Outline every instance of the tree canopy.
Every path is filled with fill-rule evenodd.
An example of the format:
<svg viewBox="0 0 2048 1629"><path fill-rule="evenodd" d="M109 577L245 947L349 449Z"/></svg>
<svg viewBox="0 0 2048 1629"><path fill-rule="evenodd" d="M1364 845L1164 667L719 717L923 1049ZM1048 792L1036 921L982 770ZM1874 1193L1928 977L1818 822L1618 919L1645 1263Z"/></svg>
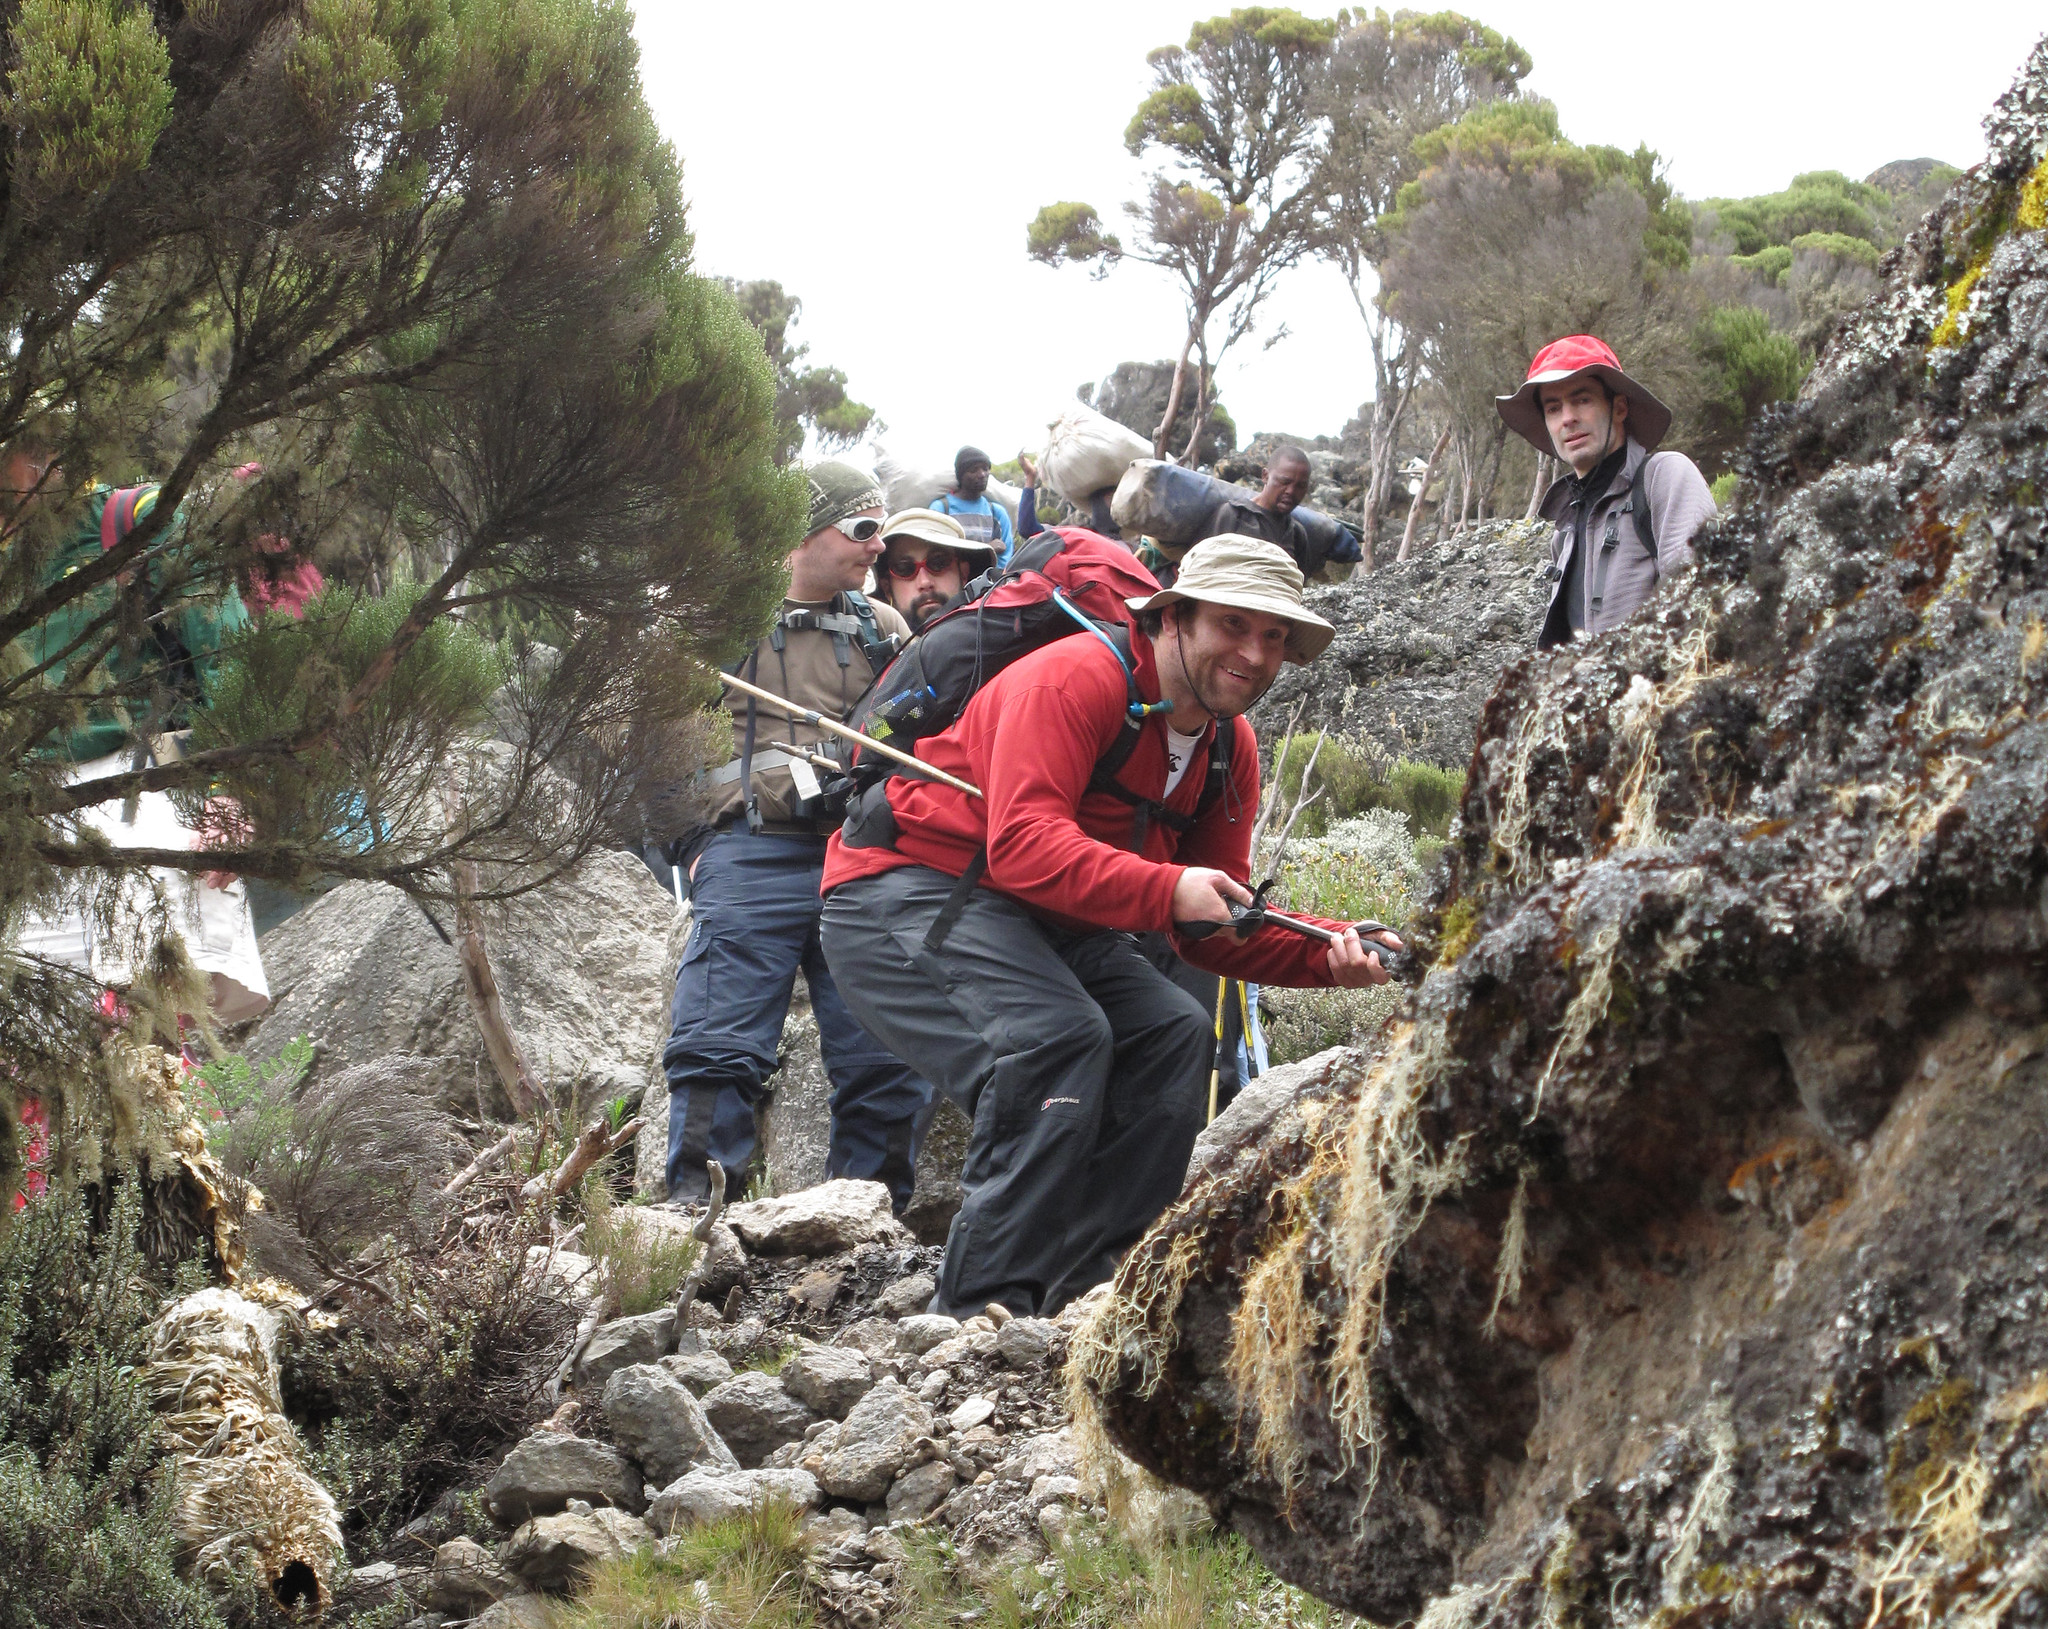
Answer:
<svg viewBox="0 0 2048 1629"><path fill-rule="evenodd" d="M483 862L491 886L522 886L601 840L667 717L692 704L701 659L721 655L774 604L779 559L802 530L802 481L779 470L775 382L760 339L725 288L692 274L679 167L641 96L629 11L616 0L382 0L376 5L229 0L153 9L112 0L25 0L5 21L6 117L0 132L0 328L0 746L0 1040L13 1064L1 1093L60 1092L87 1053L89 984L12 949L25 912L67 900L100 910L123 876L222 869L296 884L316 875L383 878L428 897L447 892L454 866ZM272 611L199 664L179 640L199 610L231 629L237 581L279 542L328 561L332 580L303 623ZM115 847L88 816L156 790L173 796L205 835L191 851ZM160 482L155 503L124 533L95 529L109 486ZM109 763L68 762L63 743L87 719L113 724L127 746ZM499 647L492 633L515 614L548 642ZM195 731L182 758L151 744L188 721ZM150 965L174 975L175 940L161 934Z"/></svg>

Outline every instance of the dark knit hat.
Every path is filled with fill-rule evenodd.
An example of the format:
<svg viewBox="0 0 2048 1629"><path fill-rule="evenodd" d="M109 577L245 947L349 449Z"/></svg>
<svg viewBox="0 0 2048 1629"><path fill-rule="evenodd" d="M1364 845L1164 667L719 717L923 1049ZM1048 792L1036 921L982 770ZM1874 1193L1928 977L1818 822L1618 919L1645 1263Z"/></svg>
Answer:
<svg viewBox="0 0 2048 1629"><path fill-rule="evenodd" d="M977 463L993 467L993 461L987 453L975 446L969 445L960 448L955 457L954 468L956 478L970 465Z"/></svg>
<svg viewBox="0 0 2048 1629"><path fill-rule="evenodd" d="M833 460L806 466L809 488L809 514L806 538L849 517L869 508L886 508L886 498L872 473L848 462Z"/></svg>

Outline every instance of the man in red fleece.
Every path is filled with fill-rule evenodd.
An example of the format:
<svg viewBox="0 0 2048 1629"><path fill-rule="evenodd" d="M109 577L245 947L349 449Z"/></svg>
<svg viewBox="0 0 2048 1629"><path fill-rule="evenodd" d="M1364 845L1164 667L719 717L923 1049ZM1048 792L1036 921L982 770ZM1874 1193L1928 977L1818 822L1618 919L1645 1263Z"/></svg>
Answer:
<svg viewBox="0 0 2048 1629"><path fill-rule="evenodd" d="M1213 1040L1211 1015L1145 958L1134 936L1162 930L1193 965L1233 977L1292 987L1384 983L1381 961L1349 928L1333 946L1270 928L1241 942L1230 930L1190 939L1176 925L1228 924L1230 902L1249 902L1250 834L1259 799L1257 740L1244 717L1288 661L1310 662L1335 632L1301 604L1302 572L1279 547L1227 534L1189 550L1174 588L1134 601L1133 676L1146 713L1136 747L1108 786L1095 773L1130 716L1130 677L1110 642L1079 633L1020 659L977 692L952 728L916 744L919 758L983 789L980 800L932 780L891 778L864 798L827 850L822 938L827 961L850 1009L880 1042L955 1099L974 1124L934 1310L965 1317L996 1301L1015 1314L1049 1314L1111 1275L1124 1252L1177 1193L1203 1116Z"/></svg>

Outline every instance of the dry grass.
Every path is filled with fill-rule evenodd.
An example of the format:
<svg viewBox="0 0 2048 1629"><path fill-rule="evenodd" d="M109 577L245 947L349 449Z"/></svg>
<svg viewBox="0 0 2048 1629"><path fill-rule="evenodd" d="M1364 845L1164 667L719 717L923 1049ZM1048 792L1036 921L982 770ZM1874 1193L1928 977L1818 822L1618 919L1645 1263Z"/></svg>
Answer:
<svg viewBox="0 0 2048 1629"><path fill-rule="evenodd" d="M1274 1578L1238 1538L1201 1533L1150 1546L1133 1542L1114 1531L1088 1530L1037 1563L1000 1562L978 1569L966 1565L941 1539L927 1538L914 1542L900 1581L907 1585L901 1629L944 1629L968 1620L987 1629L1371 1629L1364 1621L1329 1607Z"/></svg>
<svg viewBox="0 0 2048 1629"><path fill-rule="evenodd" d="M786 1503L770 1500L731 1520L682 1530L658 1547L596 1565L575 1600L548 1608L550 1629L809 1629L818 1619L803 1575L808 1549L801 1533L802 1515Z"/></svg>
<svg viewBox="0 0 2048 1629"><path fill-rule="evenodd" d="M643 1314L672 1304L701 1249L696 1241L680 1231L639 1224L632 1207L616 1205L601 1178L585 1183L583 1203L583 1251L600 1264L607 1292L621 1317Z"/></svg>

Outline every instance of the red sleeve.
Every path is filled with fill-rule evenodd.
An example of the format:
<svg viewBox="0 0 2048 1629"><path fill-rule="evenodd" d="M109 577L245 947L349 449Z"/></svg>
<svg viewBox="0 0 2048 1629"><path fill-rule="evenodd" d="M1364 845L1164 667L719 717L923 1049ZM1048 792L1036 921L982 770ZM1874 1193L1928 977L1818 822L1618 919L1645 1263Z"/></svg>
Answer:
<svg viewBox="0 0 2048 1629"><path fill-rule="evenodd" d="M1184 865L1217 868L1253 887L1257 879L1250 878L1250 837L1260 798L1258 747L1254 732L1246 719L1232 720L1236 733L1231 752L1232 785L1230 794L1208 809L1182 840L1175 858ZM1240 945L1221 935L1198 941L1174 936L1175 949L1187 962L1204 970L1247 981L1289 987L1329 987L1328 947L1320 942L1270 926ZM1324 926L1338 928L1350 925L1297 913Z"/></svg>
<svg viewBox="0 0 2048 1629"><path fill-rule="evenodd" d="M1058 685L1039 683L1010 692L987 734L981 765L988 818L989 883L1025 903L1064 917L1128 932L1154 931L1167 927L1180 866L1152 862L1090 836L1077 822L1076 811L1098 760L1121 725L1124 696L1121 675L1109 673L1108 663L1075 662Z"/></svg>

